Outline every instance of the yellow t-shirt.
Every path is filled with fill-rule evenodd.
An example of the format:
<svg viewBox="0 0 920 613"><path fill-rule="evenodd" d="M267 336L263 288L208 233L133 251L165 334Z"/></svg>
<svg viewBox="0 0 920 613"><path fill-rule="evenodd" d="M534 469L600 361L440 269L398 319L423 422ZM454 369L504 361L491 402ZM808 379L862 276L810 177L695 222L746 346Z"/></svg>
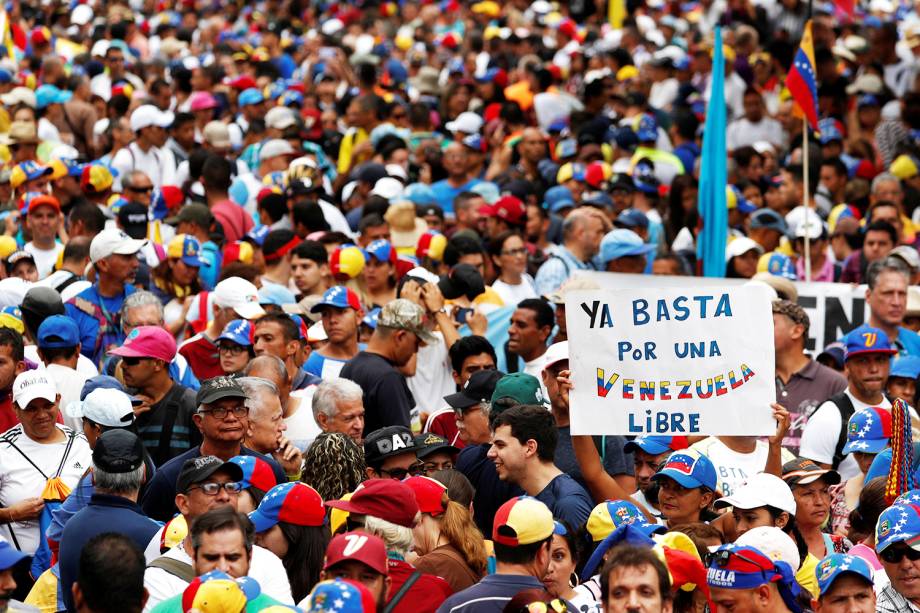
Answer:
<svg viewBox="0 0 920 613"><path fill-rule="evenodd" d="M817 566L820 561L817 557L809 553L796 573L795 577L799 584L811 594L813 598L817 599L820 594L819 587L815 571Z"/></svg>
<svg viewBox="0 0 920 613"><path fill-rule="evenodd" d="M367 132L362 128L350 128L345 134L340 145L340 149L337 164L337 171L341 174L347 173L353 166L364 160L353 160L352 157L354 148L364 142L369 136Z"/></svg>

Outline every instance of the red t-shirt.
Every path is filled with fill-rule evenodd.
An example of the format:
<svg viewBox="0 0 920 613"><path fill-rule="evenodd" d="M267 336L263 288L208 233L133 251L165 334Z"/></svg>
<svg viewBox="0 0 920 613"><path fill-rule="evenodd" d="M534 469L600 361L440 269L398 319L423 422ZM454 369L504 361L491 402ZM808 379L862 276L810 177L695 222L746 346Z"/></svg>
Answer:
<svg viewBox="0 0 920 613"><path fill-rule="evenodd" d="M452 593L450 586L445 580L437 576L423 573L403 596L393 609L392 613L434 613L438 608ZM388 558L388 564L389 576L391 583L388 595L388 602L397 593L403 585L416 570L413 566L404 561Z"/></svg>
<svg viewBox="0 0 920 613"><path fill-rule="evenodd" d="M453 410L449 409L436 413L429 417L426 431L442 436L449 441L449 444L461 449L465 447L465 443L459 438L459 431L456 424L457 418Z"/></svg>
<svg viewBox="0 0 920 613"><path fill-rule="evenodd" d="M225 374L220 365L217 345L201 332L186 341L179 347L178 353L185 357L195 376L201 381Z"/></svg>
<svg viewBox="0 0 920 613"><path fill-rule="evenodd" d="M0 393L0 433L6 432L8 430L19 423L19 421L12 406L12 398L11 394L4 393Z"/></svg>
<svg viewBox="0 0 920 613"><path fill-rule="evenodd" d="M214 204L211 208L211 212L220 223L223 228L226 241L230 243L240 240L254 226L254 222L250 215L241 207L228 199Z"/></svg>

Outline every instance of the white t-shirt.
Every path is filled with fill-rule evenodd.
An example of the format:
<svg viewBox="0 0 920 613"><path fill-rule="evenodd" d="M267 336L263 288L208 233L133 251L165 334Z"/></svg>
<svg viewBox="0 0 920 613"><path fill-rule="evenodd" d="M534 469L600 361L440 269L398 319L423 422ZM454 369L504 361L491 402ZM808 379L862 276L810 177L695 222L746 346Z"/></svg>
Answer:
<svg viewBox="0 0 920 613"><path fill-rule="evenodd" d="M133 171L140 171L145 173L151 181L154 187L158 188L164 185L174 185L176 168L174 154L167 148L152 147L146 152L142 151L135 141L128 146L119 150L112 159L112 166L119 172L116 181L121 189L121 181Z"/></svg>
<svg viewBox="0 0 920 613"><path fill-rule="evenodd" d="M62 442L43 444L30 439L22 430L22 425L18 424L0 436L0 507L9 507L28 498L40 497L48 478L54 477L63 461L60 477L67 486L73 489L92 462L91 451L87 441L82 433L76 433L62 424L57 426L66 436ZM34 554L40 542L39 521L35 519L0 525L0 534L21 551L30 555ZM65 460L64 453L72 439Z"/></svg>
<svg viewBox="0 0 920 613"><path fill-rule="evenodd" d="M745 146L749 146L759 141L768 141L780 149L784 143L784 135L782 125L776 120L765 116L759 123L754 123L743 117L730 123L727 130L727 148L732 151Z"/></svg>
<svg viewBox="0 0 920 613"><path fill-rule="evenodd" d="M515 285L510 284L498 279L492 284L492 288L499 295L506 306L511 305L515 305L525 299L538 297L534 280L530 275L526 273L522 275L522 283Z"/></svg>
<svg viewBox="0 0 920 613"><path fill-rule="evenodd" d="M52 364L45 367L55 382L57 390L61 397L59 405L65 424L78 432L82 431L82 418L72 418L66 413L66 408L71 402L79 401L82 389L88 377L84 374L74 369L59 364Z"/></svg>
<svg viewBox="0 0 920 613"><path fill-rule="evenodd" d="M96 376L99 374L98 368L94 365L90 359L81 354L78 357L76 370L81 374L88 378ZM44 362L40 359L36 345L33 344L24 346L24 358L38 364L44 368Z"/></svg>
<svg viewBox="0 0 920 613"><path fill-rule="evenodd" d="M64 249L64 245L56 241L52 249L46 250L38 248L34 243L30 241L24 245L24 250L32 255L35 261L38 272L39 278L43 279L52 273L59 255Z"/></svg>
<svg viewBox="0 0 920 613"><path fill-rule="evenodd" d="M524 362L523 372L531 375L537 378L540 383L541 389L545 402L549 403L549 396L542 379L542 372L546 363L546 352L544 354L529 362Z"/></svg>
<svg viewBox="0 0 920 613"><path fill-rule="evenodd" d="M715 467L717 478L717 487L723 496L730 496L753 475L764 471L768 457L769 449L768 443L758 440L753 453L740 453L732 450L715 436L711 436L694 444L691 448L708 457ZM791 453L783 449L782 457L784 462L795 459Z"/></svg>
<svg viewBox="0 0 920 613"><path fill-rule="evenodd" d="M304 453L322 431L314 419L312 408L312 399L317 387L312 385L304 389L292 392L290 402L300 401L294 413L284 419L287 429L283 434L299 449Z"/></svg>
<svg viewBox="0 0 920 613"><path fill-rule="evenodd" d="M44 117L39 119L37 126L37 135L39 140L54 143L59 143L62 141L60 133L56 126L46 118Z"/></svg>
<svg viewBox="0 0 920 613"><path fill-rule="evenodd" d="M249 576L256 580L261 588L261 592L285 604L294 604L288 577L281 560L270 551L254 544L252 554ZM189 583L163 569L147 567L144 577L144 587L148 590L149 596L143 611L148 613L159 603L182 593ZM162 555L190 564L194 564L181 543ZM159 541L160 533L154 535L153 540Z"/></svg>
<svg viewBox="0 0 920 613"><path fill-rule="evenodd" d="M810 417L802 433L799 453L801 457L810 459L820 463L831 464L841 430L844 426L839 409L831 401L825 401ZM854 457L850 453L843 460L838 468L842 482L859 474L859 469ZM876 405L869 405L855 398L848 388L845 392L852 402L856 411L876 406L883 408L890 409L891 405L887 398L883 397L882 401ZM916 413L911 409L912 418L916 418Z"/></svg>
<svg viewBox="0 0 920 613"><path fill-rule="evenodd" d="M452 369L449 358L447 348L440 331L434 331L437 341L419 349L415 376L406 378L407 383L418 408L422 412L430 412L442 407L444 403L444 396L454 393L456 389L456 384L451 375Z"/></svg>

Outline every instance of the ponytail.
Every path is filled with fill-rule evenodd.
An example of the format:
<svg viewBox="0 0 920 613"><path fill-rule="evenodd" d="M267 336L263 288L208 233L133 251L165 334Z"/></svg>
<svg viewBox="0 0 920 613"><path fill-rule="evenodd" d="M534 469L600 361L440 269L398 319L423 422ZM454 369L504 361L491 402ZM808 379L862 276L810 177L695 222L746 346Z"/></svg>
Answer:
<svg viewBox="0 0 920 613"><path fill-rule="evenodd" d="M462 556L471 569L479 576L484 576L487 566L487 555L483 535L473 521L470 513L466 508L454 501L447 500L445 513L438 518L441 533L449 542L452 546L459 550Z"/></svg>

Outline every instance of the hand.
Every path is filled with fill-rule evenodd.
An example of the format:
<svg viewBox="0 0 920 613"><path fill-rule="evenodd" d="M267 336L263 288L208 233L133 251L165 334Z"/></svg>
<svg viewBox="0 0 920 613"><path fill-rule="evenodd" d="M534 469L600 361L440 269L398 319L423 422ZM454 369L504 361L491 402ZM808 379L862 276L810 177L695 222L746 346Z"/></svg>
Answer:
<svg viewBox="0 0 920 613"><path fill-rule="evenodd" d="M773 417L777 423L776 433L768 439L769 445L776 446L782 445L783 440L789 429L791 420L789 412L783 407L776 403L771 404L773 411Z"/></svg>
<svg viewBox="0 0 920 613"><path fill-rule="evenodd" d="M422 296L422 287L417 283L406 283L401 290L399 297L409 300L424 309L425 307Z"/></svg>
<svg viewBox="0 0 920 613"><path fill-rule="evenodd" d="M146 412L150 411L153 403L153 399L141 393L135 393L133 396L142 402L140 405L132 407L136 418Z"/></svg>
<svg viewBox="0 0 920 613"><path fill-rule="evenodd" d="M573 386L571 379L571 370L562 370L557 377L557 381L559 385L559 392L560 400L567 408L569 405L569 394Z"/></svg>
<svg viewBox="0 0 920 613"><path fill-rule="evenodd" d="M444 297L439 287L435 283L427 282L421 289L421 296L423 303L423 307L431 314L436 314L443 309L445 302Z"/></svg>
<svg viewBox="0 0 920 613"><path fill-rule="evenodd" d="M44 501L39 497L34 497L23 500L7 508L9 522L16 522L35 519L39 517L44 507Z"/></svg>
<svg viewBox="0 0 920 613"><path fill-rule="evenodd" d="M4 234L11 236L15 236L19 229L20 215L18 211L13 211L5 220L4 230Z"/></svg>
<svg viewBox="0 0 920 613"><path fill-rule="evenodd" d="M488 328L488 321L487 317L476 309L474 309L468 314L466 322L473 334L480 336L484 336Z"/></svg>
<svg viewBox="0 0 920 613"><path fill-rule="evenodd" d="M303 460L301 451L286 437L282 437L278 449L272 455L281 465L286 475L297 475L301 473Z"/></svg>

